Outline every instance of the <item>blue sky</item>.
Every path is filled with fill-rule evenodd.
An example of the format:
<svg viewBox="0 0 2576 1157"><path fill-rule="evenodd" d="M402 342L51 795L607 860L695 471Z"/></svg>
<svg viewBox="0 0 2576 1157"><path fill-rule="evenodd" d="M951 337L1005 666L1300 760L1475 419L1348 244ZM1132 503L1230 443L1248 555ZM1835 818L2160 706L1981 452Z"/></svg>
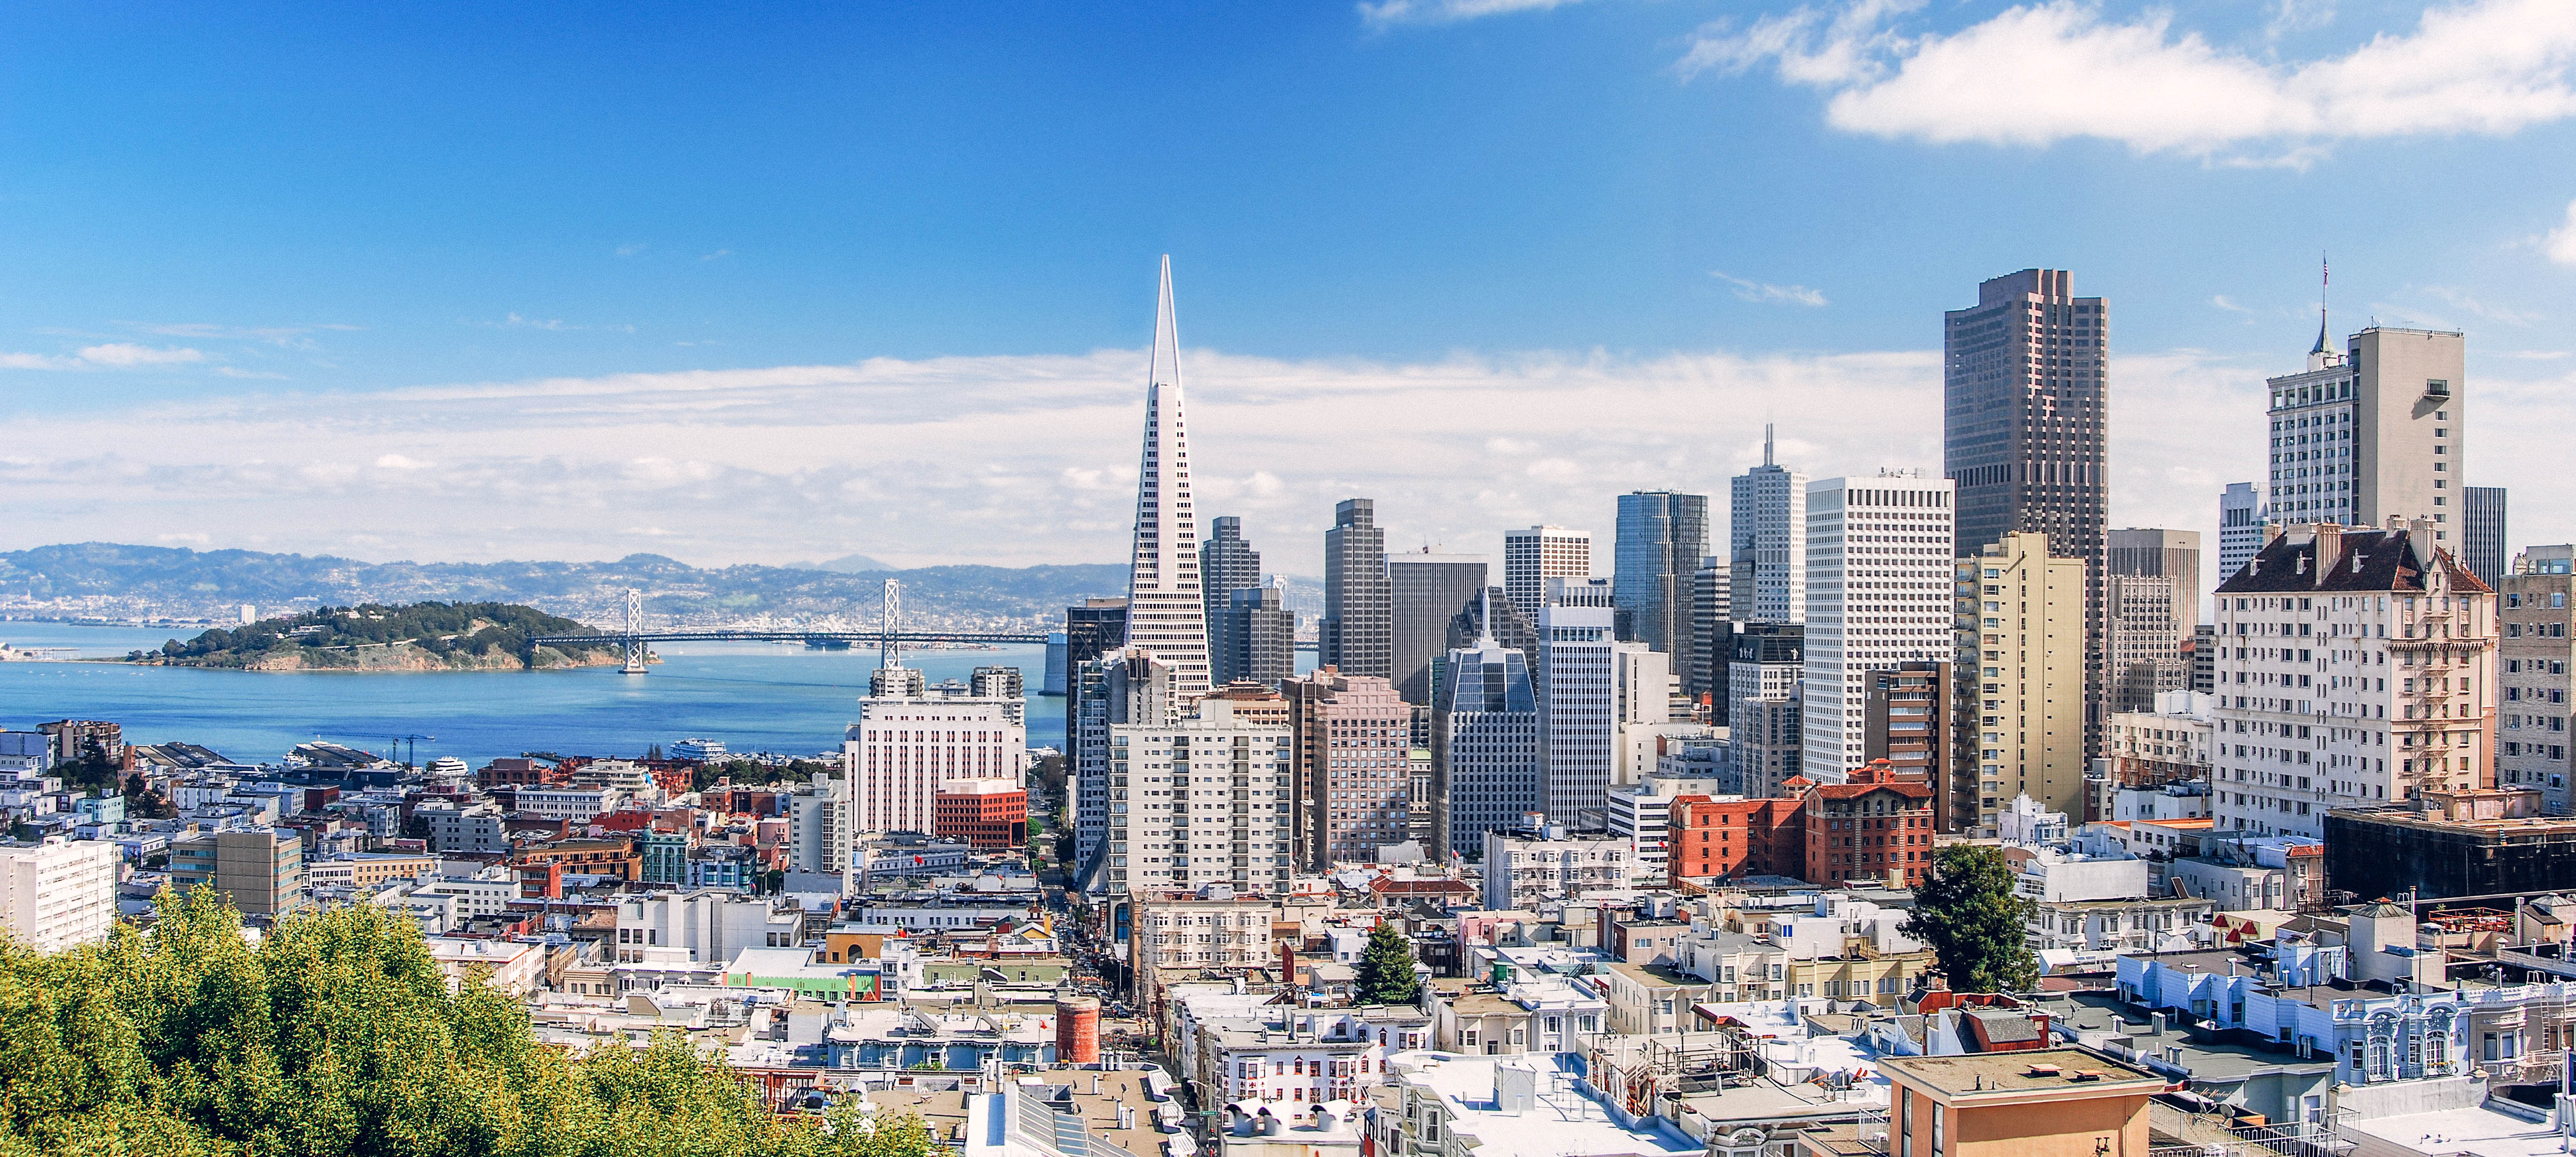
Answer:
<svg viewBox="0 0 2576 1157"><path fill-rule="evenodd" d="M2576 538L2576 508L2543 491L2576 347L2565 312L2576 277L2576 5L2509 0L2438 6L2317 0L2162 5L1756 4L1666 0L1402 0L1386 5L967 5L791 8L14 6L0 28L0 393L16 436L0 449L0 547L89 538L425 558L606 557L647 549L709 564L863 554L903 562L1116 561L1122 543L1156 254L1174 254L1201 461L1282 570L1308 574L1334 498L1368 492L1400 537L1476 551L1532 520L1608 528L1612 494L1643 485L1715 491L1754 457L1765 419L1814 475L1937 463L1937 324L1987 276L2047 264L2113 302L2115 520L2206 528L2218 486L2260 470L2259 377L2293 368L2314 332L2316 255L2333 251L2338 331L2370 320L2470 331L2472 480L2517 486L2515 543Z"/></svg>

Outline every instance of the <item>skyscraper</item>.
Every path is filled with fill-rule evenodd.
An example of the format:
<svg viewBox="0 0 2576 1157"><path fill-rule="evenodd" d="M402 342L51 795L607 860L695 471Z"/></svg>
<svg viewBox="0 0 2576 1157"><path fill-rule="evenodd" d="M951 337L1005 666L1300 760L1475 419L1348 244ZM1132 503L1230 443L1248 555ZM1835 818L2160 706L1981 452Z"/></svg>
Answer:
<svg viewBox="0 0 2576 1157"><path fill-rule="evenodd" d="M1590 532L1551 525L1540 525L1505 533L1504 587L1511 602L1532 622L1546 602L1546 582L1551 577L1592 575L1592 548Z"/></svg>
<svg viewBox="0 0 2576 1157"><path fill-rule="evenodd" d="M1233 590L1230 605L1221 612L1224 627L1220 666L1228 672L1228 681L1244 680L1274 687L1294 673L1295 615L1284 606L1285 588L1275 584Z"/></svg>
<svg viewBox="0 0 2576 1157"><path fill-rule="evenodd" d="M1764 464L1731 480L1729 566L1732 617L1739 622L1803 623L1806 612L1806 475L1776 465L1772 427L1765 425Z"/></svg>
<svg viewBox="0 0 2576 1157"><path fill-rule="evenodd" d="M1730 575L1727 560L1719 556L1704 557L1692 577L1690 630L1692 641L1691 664L1683 674L1683 692L1694 705L1705 702L1711 707L1709 723L1726 726L1729 711L1723 693L1733 630Z"/></svg>
<svg viewBox="0 0 2576 1157"><path fill-rule="evenodd" d="M1540 664L1536 685L1540 709L1542 756L1540 805L1552 821L1578 827L1589 812L1606 817L1607 797L1616 760L1614 638L1615 609L1601 606L1550 606L1541 608L1538 625Z"/></svg>
<svg viewBox="0 0 2576 1157"><path fill-rule="evenodd" d="M2107 308L2100 298L2075 298L2068 271L2028 269L1981 283L1977 306L1945 313L1945 474L1958 482L1957 547L1960 557L1972 557L2010 532L2048 534L2050 554L2086 563L2084 695L2087 751L2096 746L2104 698L2107 635L2102 581L2107 511Z"/></svg>
<svg viewBox="0 0 2576 1157"><path fill-rule="evenodd" d="M2330 347L2326 320L2321 310L2320 329L2303 371L2268 379L2269 520L2278 523L2331 523L2385 528L2390 518L2431 520L2437 546L2456 555L2463 540L2465 445L2464 339L2458 332L2371 327L2349 337L2342 353Z"/></svg>
<svg viewBox="0 0 2576 1157"><path fill-rule="evenodd" d="M1294 825L1306 869L1322 872L1334 861L1370 861L1379 847L1408 839L1412 783L1409 764L1411 711L1385 678L1346 675L1326 667L1284 685L1297 741L1294 748L1301 814Z"/></svg>
<svg viewBox="0 0 2576 1157"><path fill-rule="evenodd" d="M1421 705L1431 704L1430 668L1448 648L1451 621L1477 601L1487 584L1489 565L1486 556L1432 553L1427 550L1385 555L1391 614L1392 682L1406 702Z"/></svg>
<svg viewBox="0 0 2576 1157"><path fill-rule="evenodd" d="M1320 628L1320 662L1347 674L1388 678L1392 673L1392 613L1383 530L1374 524L1372 499L1352 498L1336 505L1335 524L1325 535L1325 605Z"/></svg>
<svg viewBox="0 0 2576 1157"><path fill-rule="evenodd" d="M1690 623L1692 576L1707 549L1707 496L1664 491L1641 491L1619 496L1613 582L1615 604L1626 624L1622 636L1673 656L1675 671L1687 671L1691 653Z"/></svg>
<svg viewBox="0 0 2576 1157"><path fill-rule="evenodd" d="M2507 527L2507 490L2500 487L2466 487L2460 561L2492 588L2499 588L2504 575L2508 548Z"/></svg>
<svg viewBox="0 0 2576 1157"><path fill-rule="evenodd" d="M1196 515L1194 511L1169 257L1162 261L1154 345L1151 357L1128 609L1126 645L1144 648L1172 667L1174 713L1209 689L1210 674L1204 604L1201 593Z"/></svg>
<svg viewBox="0 0 2576 1157"><path fill-rule="evenodd" d="M1958 686L1957 752L1944 827L1992 838L2002 811L2018 795L2026 794L2050 811L2085 814L2084 704L2071 697L2084 663L2083 599L2086 570L2083 560L2050 555L2050 539L2037 533L2014 533L1957 562Z"/></svg>
<svg viewBox="0 0 2576 1157"><path fill-rule="evenodd" d="M1732 641L1726 697L1730 700L1730 741L1743 795L1754 798L1775 798L1782 794L1780 785L1801 773L1803 728L1800 689L1804 667L1804 626L1800 624L1748 623Z"/></svg>
<svg viewBox="0 0 2576 1157"><path fill-rule="evenodd" d="M1219 516L1212 520L1211 536L1200 545L1200 578L1209 649L1212 684L1219 685L1247 677L1233 662L1243 647L1228 634L1233 624L1229 614L1235 592L1261 586L1261 554L1242 538L1239 516Z"/></svg>
<svg viewBox="0 0 2576 1157"><path fill-rule="evenodd" d="M1541 727L1531 675L1522 651L1502 644L1488 633L1444 655L1441 694L1432 714L1432 751L1435 842L1457 856L1480 852L1484 831L1511 828L1541 795Z"/></svg>
<svg viewBox="0 0 2576 1157"><path fill-rule="evenodd" d="M1227 806L1237 799L1277 799L1287 794L1289 730L1258 717L1261 705L1233 693L1201 699L1185 719L1118 724L1111 728L1111 774L1136 785L1107 821L1104 866L1092 879L1112 892L1196 888L1217 884L1254 894L1276 892L1292 871L1284 854L1286 814L1264 807Z"/></svg>
<svg viewBox="0 0 2576 1157"><path fill-rule="evenodd" d="M2190 669L2187 646L2199 621L2201 548L2199 532L2133 528L2110 531L2107 540L2105 589L2110 671L2108 680L2115 712L2153 712L2155 695L2160 692L2189 689Z"/></svg>
<svg viewBox="0 0 2576 1157"><path fill-rule="evenodd" d="M1845 773L1866 763L1867 671L1893 669L1905 661L1948 661L1955 654L1952 484L1949 480L1892 475L1821 480L1810 485L1807 500L1808 595L1802 720L1804 752L1800 774L1820 783L1844 783Z"/></svg>
<svg viewBox="0 0 2576 1157"><path fill-rule="evenodd" d="M2251 482L2229 483L2222 497L2217 581L2222 582L2238 573L2261 549L2264 540L2260 492Z"/></svg>

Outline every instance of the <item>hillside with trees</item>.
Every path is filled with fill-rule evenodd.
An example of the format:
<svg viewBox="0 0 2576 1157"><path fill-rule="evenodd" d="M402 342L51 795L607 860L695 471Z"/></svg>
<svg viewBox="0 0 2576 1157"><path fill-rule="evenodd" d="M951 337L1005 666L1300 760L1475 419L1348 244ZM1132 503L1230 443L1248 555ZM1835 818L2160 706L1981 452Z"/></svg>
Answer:
<svg viewBox="0 0 2576 1157"><path fill-rule="evenodd" d="M108 943L48 955L0 940L0 1157L42 1154L297 1157L732 1155L927 1157L934 1146L917 1116L871 1116L850 1103L813 1115L776 1115L717 1058L666 1035L641 1048L599 1047L578 1055L537 1041L525 1010L504 994L470 981L453 993L415 925L381 906L355 905L288 916L252 946L236 914L207 887L163 896L149 932L121 922Z"/></svg>
<svg viewBox="0 0 2576 1157"><path fill-rule="evenodd" d="M188 641L172 639L157 650L132 652L130 662L272 671L315 670L410 670L539 669L594 665L622 661L622 652L612 643L538 646L533 639L546 636L593 633L593 629L570 619L512 604L428 602L399 606L328 607L233 628L208 630Z"/></svg>

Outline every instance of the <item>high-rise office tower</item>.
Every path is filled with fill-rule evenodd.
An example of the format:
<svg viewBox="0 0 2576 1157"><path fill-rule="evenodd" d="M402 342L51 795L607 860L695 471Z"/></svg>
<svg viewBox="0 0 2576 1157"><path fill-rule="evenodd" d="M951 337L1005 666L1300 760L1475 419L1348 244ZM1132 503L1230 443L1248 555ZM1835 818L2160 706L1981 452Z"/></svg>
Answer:
<svg viewBox="0 0 2576 1157"><path fill-rule="evenodd" d="M2532 546L2516 557L2512 570L2497 586L2504 636L2501 642L2503 699L2495 786L2539 790L2547 814L2561 816L2571 814L2569 743L2576 740L2563 721L2564 704L2576 695L2576 628L2576 549L2576 544Z"/></svg>
<svg viewBox="0 0 2576 1157"><path fill-rule="evenodd" d="M1335 524L1325 535L1325 605L1320 626L1320 662L1346 674L1389 678L1392 673L1392 615L1383 530L1374 524L1372 499L1352 498L1336 505Z"/></svg>
<svg viewBox="0 0 2576 1157"><path fill-rule="evenodd" d="M1229 606L1221 612L1222 631L1216 633L1223 645L1218 653L1220 668L1228 673L1228 681L1248 681L1274 687L1294 673L1295 615L1284 606L1285 587L1274 584L1233 590Z"/></svg>
<svg viewBox="0 0 2576 1157"><path fill-rule="evenodd" d="M1235 592L1261 586L1261 556L1242 536L1239 516L1218 516L1211 521L1211 536L1200 544L1200 580L1210 656L1211 684L1219 685L1246 677L1229 663L1241 647L1226 634L1230 623L1227 616Z"/></svg>
<svg viewBox="0 0 2576 1157"><path fill-rule="evenodd" d="M1548 579L1543 606L1615 609L1612 579L1588 576L1559 576Z"/></svg>
<svg viewBox="0 0 2576 1157"><path fill-rule="evenodd" d="M1707 549L1707 496L1664 491L1641 491L1619 496L1615 551L1614 602L1626 624L1622 636L1673 656L1675 671L1688 671L1691 659L1690 615L1693 575Z"/></svg>
<svg viewBox="0 0 2576 1157"><path fill-rule="evenodd" d="M1957 753L1946 827L1987 837L1995 836L1999 816L2016 795L2028 795L2048 811L2085 815L2084 702L2075 697L2084 663L2085 560L2050 555L2051 539L2038 533L2014 533L1957 562Z"/></svg>
<svg viewBox="0 0 2576 1157"><path fill-rule="evenodd" d="M1535 623L1523 614L1500 587L1489 586L1483 597L1464 609L1451 621L1449 650L1472 649L1482 646L1482 639L1489 637L1503 646L1523 651L1527 669L1535 670L1537 641Z"/></svg>
<svg viewBox="0 0 2576 1157"><path fill-rule="evenodd" d="M1803 739L1801 681L1803 676L1804 626L1800 624L1748 623L1732 641L1727 696L1731 701L1730 745L1743 794L1752 798L1778 798L1782 793L1782 784L1800 774Z"/></svg>
<svg viewBox="0 0 2576 1157"><path fill-rule="evenodd" d="M2465 496L2460 560L2490 588L2498 588L2505 575L2505 562L2508 549L2507 530L2507 490L2500 487L2466 487L2463 492Z"/></svg>
<svg viewBox="0 0 2576 1157"><path fill-rule="evenodd" d="M1614 761L1611 780L1613 788L1634 783L1653 774L1661 737L1674 733L1673 720L1675 678L1670 665L1671 656L1636 642L1621 642L1613 648L1613 697Z"/></svg>
<svg viewBox="0 0 2576 1157"><path fill-rule="evenodd" d="M1080 665L1122 646L1126 633L1127 599L1122 597L1088 597L1083 605L1067 607L1065 613L1065 684L1063 693L1069 697L1066 712L1063 750L1069 759L1074 750L1076 723L1080 713Z"/></svg>
<svg viewBox="0 0 2576 1157"><path fill-rule="evenodd" d="M2106 607L2102 584L2107 514L2107 308L2100 298L2075 298L2068 271L2028 269L1981 283L1977 306L1945 313L1945 474L1958 482L1958 555L1971 558L2009 532L2048 534L2053 555L2082 559L2086 565L2084 708L2087 751L2096 748L2103 715L2107 653Z"/></svg>
<svg viewBox="0 0 2576 1157"><path fill-rule="evenodd" d="M1024 786L1027 752L1022 700L1015 669L995 668L1010 673L1010 681L979 675L970 686L951 682L929 687L920 679L877 679L878 693L859 699L859 719L846 728L843 754L849 782L847 798L852 802L851 832L932 831L935 794L943 790L992 780L1012 788Z"/></svg>
<svg viewBox="0 0 2576 1157"><path fill-rule="evenodd" d="M1435 843L1455 855L1480 854L1484 831L1511 828L1541 795L1541 725L1530 671L1524 654L1487 634L1444 655L1440 695L1432 713L1432 761Z"/></svg>
<svg viewBox="0 0 2576 1157"><path fill-rule="evenodd" d="M1615 757L1614 608L1598 606L1542 606L1538 624L1540 667L1537 678L1543 760L1540 805L1553 822L1578 826L1587 812L1605 816Z"/></svg>
<svg viewBox="0 0 2576 1157"><path fill-rule="evenodd" d="M2199 622L2201 538L2199 532L2132 528L2111 531L2107 537L2105 589L2113 711L2151 712L2156 693L2188 689L2190 672L2187 646Z"/></svg>
<svg viewBox="0 0 2576 1157"><path fill-rule="evenodd" d="M2218 566L2215 581L2222 582L2238 573L2261 549L2264 539L2260 492L2251 482L2229 483L2222 495Z"/></svg>
<svg viewBox="0 0 2576 1157"><path fill-rule="evenodd" d="M1806 611L1806 475L1776 465L1772 426L1765 425L1764 464L1731 480L1729 567L1732 615L1737 621L1784 623L1804 622Z"/></svg>
<svg viewBox="0 0 2576 1157"><path fill-rule="evenodd" d="M1695 705L1708 704L1711 724L1724 727L1728 719L1723 693L1733 630L1730 575L1727 560L1716 555L1702 558L1692 577L1690 629L1692 644L1690 667L1682 673L1684 695Z"/></svg>
<svg viewBox="0 0 2576 1157"><path fill-rule="evenodd" d="M1563 576L1587 576L1593 573L1591 533L1552 525L1540 525L1505 533L1504 586L1509 598L1525 617L1534 622L1540 608L1546 604L1547 579Z"/></svg>
<svg viewBox="0 0 2576 1157"><path fill-rule="evenodd" d="M2215 689L2215 660L2217 644L2214 627L2207 622L2196 626L2192 645L2191 668L2191 690L2205 694L2213 693Z"/></svg>
<svg viewBox="0 0 2576 1157"><path fill-rule="evenodd" d="M1284 685L1295 731L1300 816L1295 824L1306 869L1321 872L1334 862L1373 860L1377 848L1409 838L1411 790L1410 757L1412 710L1383 677L1347 675L1321 667Z"/></svg>
<svg viewBox="0 0 2576 1157"><path fill-rule="evenodd" d="M1433 662L1448 650L1450 626L1455 617L1478 600L1487 585L1489 565L1486 556L1434 553L1428 551L1387 554L1385 563L1391 615L1392 682L1406 702L1421 705L1431 704L1430 670Z"/></svg>
<svg viewBox="0 0 2576 1157"><path fill-rule="evenodd" d="M2436 545L2455 554L2462 542L2465 453L2464 338L2457 332L2371 327L2349 337L2343 353L2330 349L2324 317L2304 371L2268 379L2269 520L2278 523L2331 523L2385 528L2389 519L2432 521Z"/></svg>
<svg viewBox="0 0 2576 1157"><path fill-rule="evenodd" d="M1196 514L1193 505L1169 256L1162 261L1155 338L1151 359L1128 608L1126 646L1146 648L1172 667L1176 710L1208 691L1210 676L1204 602L1201 594Z"/></svg>
<svg viewBox="0 0 2576 1157"><path fill-rule="evenodd" d="M1895 669L1900 662L1947 661L1955 654L1952 481L1891 475L1820 480L1810 485L1807 498L1808 597L1802 722L1804 746L1801 774L1819 783L1844 783L1846 772L1866 762L1867 671Z"/></svg>

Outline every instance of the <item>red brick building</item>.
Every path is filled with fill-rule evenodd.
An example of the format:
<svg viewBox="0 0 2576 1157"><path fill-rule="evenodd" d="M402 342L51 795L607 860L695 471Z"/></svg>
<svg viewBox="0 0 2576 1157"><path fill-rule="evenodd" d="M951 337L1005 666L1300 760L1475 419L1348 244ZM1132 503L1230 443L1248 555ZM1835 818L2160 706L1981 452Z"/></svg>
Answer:
<svg viewBox="0 0 2576 1157"><path fill-rule="evenodd" d="M1919 777L1881 760L1851 772L1850 783L1820 785L1796 776L1781 785L1791 798L1720 800L1701 795L1677 796L1669 808L1669 872L1675 879L1706 879L1752 875L1783 875L1825 885L1860 879L1916 884L1929 864L1934 830L1931 787Z"/></svg>
<svg viewBox="0 0 2576 1157"><path fill-rule="evenodd" d="M1930 864L1935 825L1932 788L1920 778L1907 775L1884 761L1875 761L1850 773L1850 783L1817 785L1807 791L1802 810L1806 862L1798 877L1812 883L1832 885L1861 878L1905 887L1919 883Z"/></svg>
<svg viewBox="0 0 2576 1157"><path fill-rule="evenodd" d="M1803 832L1800 820L1802 801L1796 798L1719 800L1703 795L1680 795L1671 802L1669 814L1668 871L1673 877L1703 879L1758 874L1798 875L1805 867ZM1784 784L1784 790L1802 790L1810 785L1808 780L1795 776Z"/></svg>
<svg viewBox="0 0 2576 1157"><path fill-rule="evenodd" d="M934 794L933 836L961 841L978 850L1000 850L1018 847L1028 842L1027 793L1025 787L1012 787L1002 780L959 780Z"/></svg>

